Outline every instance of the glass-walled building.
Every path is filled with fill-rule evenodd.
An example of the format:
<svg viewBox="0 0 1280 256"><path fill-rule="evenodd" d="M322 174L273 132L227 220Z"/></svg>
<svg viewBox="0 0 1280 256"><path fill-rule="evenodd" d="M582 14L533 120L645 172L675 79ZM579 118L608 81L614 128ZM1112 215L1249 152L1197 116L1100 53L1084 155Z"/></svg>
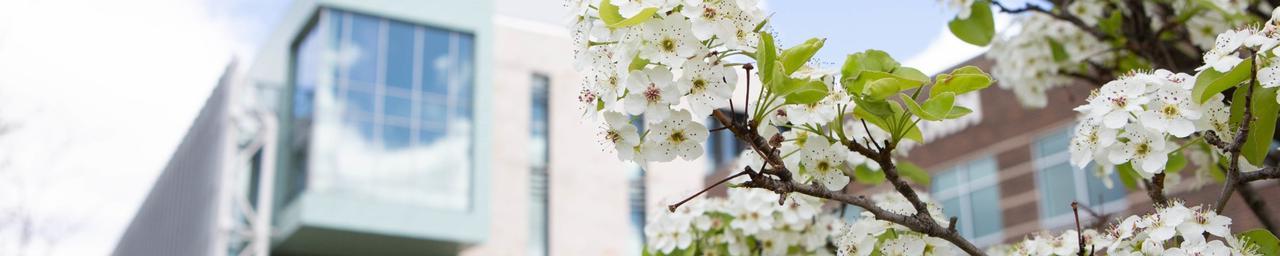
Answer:
<svg viewBox="0 0 1280 256"><path fill-rule="evenodd" d="M161 179L153 193L183 193L209 202L164 199L143 207L131 226L140 231L124 235L118 255L639 255L644 244L643 223L676 197L703 187L704 170L730 162L726 157L715 163L696 161L638 165L622 163L601 145L596 122L584 121L574 102L582 81L572 65L572 43L563 24L563 8L558 0L301 0L295 2L253 59L226 73L234 93L217 94L230 104L205 106L224 114L202 116L200 123L229 123L200 130L225 130L224 140L184 146L173 158L182 163L198 160L223 163L212 170L225 177L213 186L190 186L207 180ZM165 210L195 203L203 207L176 216ZM171 238L171 247L145 243L156 238ZM187 224L177 226L158 215Z"/></svg>

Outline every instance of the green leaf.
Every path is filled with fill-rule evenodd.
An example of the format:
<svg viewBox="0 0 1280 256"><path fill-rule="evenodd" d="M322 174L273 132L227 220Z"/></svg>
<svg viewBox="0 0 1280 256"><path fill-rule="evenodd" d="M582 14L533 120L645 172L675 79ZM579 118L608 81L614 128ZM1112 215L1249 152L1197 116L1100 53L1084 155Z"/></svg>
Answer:
<svg viewBox="0 0 1280 256"><path fill-rule="evenodd" d="M984 46L990 43L995 34L995 27L992 13L989 2L980 0L974 2L971 6L971 15L966 19L954 18L948 24L950 31L958 38L968 43L979 46Z"/></svg>
<svg viewBox="0 0 1280 256"><path fill-rule="evenodd" d="M642 58L638 56L635 56L632 60L630 64L628 66L628 71L643 70L649 63L650 65L650 61L646 59Z"/></svg>
<svg viewBox="0 0 1280 256"><path fill-rule="evenodd" d="M1070 58L1064 47L1061 43L1056 40L1052 38L1046 38L1049 44L1052 54L1053 58L1055 62L1061 62Z"/></svg>
<svg viewBox="0 0 1280 256"><path fill-rule="evenodd" d="M1247 242L1256 246L1257 252L1267 256L1273 256L1280 255L1280 240L1273 234L1269 231L1264 229L1253 229L1240 234L1241 237L1247 238Z"/></svg>
<svg viewBox="0 0 1280 256"><path fill-rule="evenodd" d="M947 119L954 119L962 117L973 112L972 110L961 106L954 106L951 110L944 118Z"/></svg>
<svg viewBox="0 0 1280 256"><path fill-rule="evenodd" d="M841 82L848 92L855 95L863 92L863 85L870 80L865 79L861 76L863 71L877 71L883 73L889 74L901 65L894 60L885 52L877 50L866 50L866 51L848 55L846 61L842 67L841 72Z"/></svg>
<svg viewBox="0 0 1280 256"><path fill-rule="evenodd" d="M866 83L862 89L862 93L867 97L874 100L881 100L904 90L910 89L922 86L926 82L921 80L915 80L884 72L876 71L864 71L860 76L855 83Z"/></svg>
<svg viewBox="0 0 1280 256"><path fill-rule="evenodd" d="M793 79L789 79L799 84L796 85L785 93L779 95L785 95L785 104L809 104L818 102L828 95L828 89L825 83L819 80ZM792 82L788 81L789 87Z"/></svg>
<svg viewBox="0 0 1280 256"><path fill-rule="evenodd" d="M883 100L875 101L876 100L863 99L863 97L852 97L855 103L855 109L859 109L868 112L874 116L884 116L889 115L893 113L889 102Z"/></svg>
<svg viewBox="0 0 1280 256"><path fill-rule="evenodd" d="M1220 183L1225 181L1226 177L1225 178L1225 173L1223 169L1221 169L1222 166L1226 166L1228 163L1225 157L1217 157L1217 161L1215 163L1208 166L1210 175L1215 181Z"/></svg>
<svg viewBox="0 0 1280 256"><path fill-rule="evenodd" d="M1262 166L1267 154L1271 148L1271 144L1275 129L1275 125L1277 121L1277 114L1280 114L1280 106L1275 99L1278 88L1267 88L1255 87L1253 92L1252 101L1252 113L1254 120L1250 123L1248 136L1245 143L1242 148L1242 154L1249 163L1255 166ZM1245 88L1238 88L1240 92Z"/></svg>
<svg viewBox="0 0 1280 256"><path fill-rule="evenodd" d="M1123 17L1122 12L1111 12L1111 15L1107 18L1099 21L1099 27L1106 33L1110 35L1117 35L1121 33L1121 28L1123 21Z"/></svg>
<svg viewBox="0 0 1280 256"><path fill-rule="evenodd" d="M928 185L930 181L930 177L928 173L923 169L918 166L906 161L902 161L897 163L897 169L899 173L914 182L921 185Z"/></svg>
<svg viewBox="0 0 1280 256"><path fill-rule="evenodd" d="M760 41L755 55L758 66L759 74L762 82L767 83L773 80L775 65L777 65L777 51L772 34L768 33L759 33Z"/></svg>
<svg viewBox="0 0 1280 256"><path fill-rule="evenodd" d="M1247 59L1239 63L1239 64L1227 73L1222 73L1212 69L1207 69L1199 73L1196 78L1196 83L1193 89L1193 99L1202 104L1214 96L1228 89L1236 86L1249 79L1251 74L1252 59Z"/></svg>
<svg viewBox="0 0 1280 256"><path fill-rule="evenodd" d="M954 107L954 93L950 92L945 92L939 95L935 95L926 100L923 105L917 105L915 101L909 96L905 94L898 94L907 107L907 109L917 116L925 120L936 121L945 119L951 112L952 107Z"/></svg>
<svg viewBox="0 0 1280 256"><path fill-rule="evenodd" d="M792 74L812 58L820 48L824 46L825 39L811 38L805 42L784 50L780 56L784 69L784 74L788 75Z"/></svg>
<svg viewBox="0 0 1280 256"><path fill-rule="evenodd" d="M862 184L873 185L882 183L885 179L885 174L880 170L872 170L864 165L859 165L855 168L854 175L855 181Z"/></svg>
<svg viewBox="0 0 1280 256"><path fill-rule="evenodd" d="M952 92L958 95L987 88L993 83L991 77L976 66L966 66L953 70L948 74L942 74L938 75L936 83L931 88L931 94L938 94L944 92Z"/></svg>
<svg viewBox="0 0 1280 256"><path fill-rule="evenodd" d="M1137 188L1137 180L1142 178L1133 168L1130 163L1125 163L1120 165L1115 166L1116 170L1115 170L1118 174L1119 178L1124 186L1129 190L1133 190ZM1095 166L1095 168L1104 168L1099 166Z"/></svg>
<svg viewBox="0 0 1280 256"><path fill-rule="evenodd" d="M1180 172L1184 168L1185 168L1188 162L1184 155L1181 151L1175 151L1170 153L1168 157L1168 161L1164 170L1168 173L1176 173Z"/></svg>
<svg viewBox="0 0 1280 256"><path fill-rule="evenodd" d="M646 8L634 16L629 18L624 18L619 12L619 8L615 5L611 4L610 0L604 0L600 3L599 10L599 15L602 21L610 28L621 28L640 24L652 18L657 11L657 8Z"/></svg>

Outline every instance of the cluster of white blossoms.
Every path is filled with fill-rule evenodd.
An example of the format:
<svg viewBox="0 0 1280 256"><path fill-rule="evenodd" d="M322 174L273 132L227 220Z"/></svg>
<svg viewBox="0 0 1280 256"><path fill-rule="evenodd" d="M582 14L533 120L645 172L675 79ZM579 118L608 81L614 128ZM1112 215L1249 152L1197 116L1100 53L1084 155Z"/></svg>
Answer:
<svg viewBox="0 0 1280 256"><path fill-rule="evenodd" d="M674 212L661 211L652 216L645 228L648 251L665 255L680 251L694 251L703 253L696 255L748 255L757 245L764 255L793 255L797 253L809 255L829 255L828 245L843 225L838 217L823 211L821 199L797 193L790 194L783 205L778 204L779 197L777 193L762 189L730 188L726 199L714 198L700 199L681 206Z"/></svg>
<svg viewBox="0 0 1280 256"><path fill-rule="evenodd" d="M1156 213L1140 216L1129 216L1100 232L1088 228L1079 234L1076 230L1069 230L1058 236L1045 234L1032 236L1020 242L1008 245L996 246L988 249L988 255L1032 255L1041 256L1058 255L1063 256L1076 255L1080 251L1081 237L1086 250L1093 250L1095 254L1118 255L1258 255L1256 246L1246 242L1241 238L1232 235L1230 229L1231 219L1216 213L1211 209L1198 206L1189 208L1180 203L1175 202L1168 207L1157 209Z"/></svg>
<svg viewBox="0 0 1280 256"><path fill-rule="evenodd" d="M1082 114L1070 147L1073 166L1082 168L1092 162L1100 163L1102 175L1108 174L1113 166L1128 163L1144 178L1151 178L1154 174L1162 172L1169 161L1169 154L1186 147L1176 139L1187 138L1197 132L1212 131L1221 139L1228 140L1235 137L1235 130L1230 124L1230 107L1224 103L1224 96L1217 94L1200 104L1192 95L1197 82L1195 76L1162 70L1129 74L1107 83L1090 95L1087 104L1075 108ZM1229 73L1244 61L1239 52L1244 48L1258 53L1271 60L1258 70L1258 82L1265 88L1280 86L1280 62L1276 61L1274 49L1279 42L1274 24L1269 22L1263 29L1229 30L1218 35L1214 45L1204 56L1204 64L1196 70ZM1245 171L1257 170L1256 166L1246 166ZM1201 162L1197 165L1213 164L1210 162ZM1217 155L1225 154L1218 149Z"/></svg>
<svg viewBox="0 0 1280 256"><path fill-rule="evenodd" d="M904 226L890 222L876 219L870 212L862 212L860 217L844 228L835 243L838 249L837 254L851 256L865 256L877 253L881 255L910 255L914 256L925 255L957 255L963 252L948 241L940 238L928 236L911 230ZM873 195L871 199L881 208L893 213L910 216L916 213L915 209L907 199L897 192L888 192ZM918 194L928 207L932 218L942 226L947 226L949 221L942 213L941 208L935 203L928 200L928 196L922 193Z"/></svg>
<svg viewBox="0 0 1280 256"><path fill-rule="evenodd" d="M987 54L988 58L1000 60L994 64L992 73L1001 83L1001 87L1012 90L1025 107L1045 107L1047 98L1045 92L1053 88L1067 85L1074 81L1072 73L1087 74L1090 67L1080 63L1114 63L1123 56L1123 51L1112 51L1112 45L1084 31L1070 22L1055 18L1043 13L1029 12L1014 19L1017 26L1002 32L994 39ZM1217 1L1174 0L1167 3L1156 1L1143 1L1143 7L1148 14L1168 12L1161 9L1163 4L1173 7L1175 17L1186 17L1185 21L1164 21L1162 16L1152 17L1151 24L1152 30L1158 30L1171 22L1184 24L1189 34L1188 40L1196 47L1206 51L1214 46L1215 36L1234 27L1243 25L1250 20L1242 17L1249 5L1247 1L1222 0ZM1114 1L1096 0L1073 0L1065 9L1069 14L1080 19L1084 25L1106 32L1107 26L1120 26L1117 24L1104 24L1113 14L1107 11L1130 13L1129 6ZM961 12L967 12L967 6Z"/></svg>
<svg viewBox="0 0 1280 256"><path fill-rule="evenodd" d="M1168 160L1168 155L1179 147L1171 138L1185 138L1198 131L1209 130L1219 126L1226 127L1228 109L1220 100L1198 105L1191 96L1195 78L1187 74L1158 70L1148 73L1134 73L1105 84L1090 96L1086 105L1079 106L1075 110L1082 113L1070 146L1071 162L1076 168L1083 168L1093 160L1105 167L1129 163L1146 179L1163 170Z"/></svg>
<svg viewBox="0 0 1280 256"><path fill-rule="evenodd" d="M753 51L758 43L758 26L762 25L764 17L755 0L640 0L636 1L571 1L566 4L577 17L572 26L573 32L575 67L586 77L578 98L587 119L604 116L606 121L602 135L621 159L641 163L650 161L665 162L678 158L692 160L701 156L702 144L707 136L707 128L695 119L707 116L715 109L726 107L738 81L737 72L724 58ZM636 124L642 117L645 130L636 129Z"/></svg>
<svg viewBox="0 0 1280 256"><path fill-rule="evenodd" d="M1019 28L1016 35L1000 35L993 41L990 49L986 54L987 58L998 60L992 66L992 74L1000 83L1001 88L1012 90L1023 105L1031 107L1044 107L1047 103L1045 92L1053 88L1070 84L1073 80L1067 73L1078 71L1079 66L1075 64L1087 61L1107 63L1113 60L1116 54L1108 52L1109 46L1070 23L1060 21L1042 13L1017 17L1015 21ZM1054 45L1061 46L1059 54L1065 54L1068 59L1057 59ZM1091 1L1077 1L1076 5Z"/></svg>

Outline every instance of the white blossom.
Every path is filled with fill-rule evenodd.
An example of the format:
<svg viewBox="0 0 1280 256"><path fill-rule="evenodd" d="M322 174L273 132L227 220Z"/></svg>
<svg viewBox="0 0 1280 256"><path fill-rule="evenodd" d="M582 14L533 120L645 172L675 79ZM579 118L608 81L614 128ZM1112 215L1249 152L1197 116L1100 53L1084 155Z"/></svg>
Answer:
<svg viewBox="0 0 1280 256"><path fill-rule="evenodd" d="M671 67L680 67L687 59L706 51L703 46L690 30L690 23L682 15L674 13L644 24L643 40L648 46L641 49L639 56L650 61Z"/></svg>
<svg viewBox="0 0 1280 256"><path fill-rule="evenodd" d="M708 131L706 127L692 120L690 114L686 111L677 111L664 121L659 123L650 129L646 139L646 149L647 159L662 162L670 161L677 157L687 160L692 160L701 156L703 152L702 144L707 139Z"/></svg>
<svg viewBox="0 0 1280 256"><path fill-rule="evenodd" d="M668 118L672 112L671 105L678 103L681 94L673 84L672 73L666 69L658 68L632 71L627 80L627 95L624 100L624 105L627 113L633 115L644 115L646 124L653 124Z"/></svg>
<svg viewBox="0 0 1280 256"><path fill-rule="evenodd" d="M683 65L681 78L677 84L677 90L688 93L689 108L694 116L702 117L710 115L713 110L728 106L728 100L732 95L737 79L736 73L731 68L712 64L705 61L701 58L694 58L686 61Z"/></svg>

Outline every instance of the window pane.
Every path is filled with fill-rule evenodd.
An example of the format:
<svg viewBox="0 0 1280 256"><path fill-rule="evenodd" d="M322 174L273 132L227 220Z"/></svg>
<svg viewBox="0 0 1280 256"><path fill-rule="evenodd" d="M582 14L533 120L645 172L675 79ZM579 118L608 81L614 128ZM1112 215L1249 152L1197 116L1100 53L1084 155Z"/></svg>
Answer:
<svg viewBox="0 0 1280 256"><path fill-rule="evenodd" d="M1094 165L1088 165L1085 170L1086 179L1088 182L1089 199L1079 201L1084 202L1089 202L1089 206L1095 206L1124 198L1127 193L1124 188L1119 182L1118 174L1114 172L1108 177L1113 183L1111 188L1107 188L1103 182L1102 179L1093 174Z"/></svg>
<svg viewBox="0 0 1280 256"><path fill-rule="evenodd" d="M383 112L389 119L394 118L401 119L405 122L407 122L411 116L411 112L413 107L412 99L394 95L388 95L384 97L384 107Z"/></svg>
<svg viewBox="0 0 1280 256"><path fill-rule="evenodd" d="M947 170L940 173L934 178L933 185L933 193L940 193L944 191L949 189L954 188L959 184L959 174L961 170Z"/></svg>
<svg viewBox="0 0 1280 256"><path fill-rule="evenodd" d="M411 140L411 130L408 126L395 124L384 124L382 132L382 142L385 149L400 149L408 147L412 141Z"/></svg>
<svg viewBox="0 0 1280 256"><path fill-rule="evenodd" d="M963 234L971 234L969 230L971 222L965 221L967 216L963 214L963 210L961 200L958 196L954 198L942 201L943 212L946 216L953 217L951 216L957 217L960 221L957 226L958 230ZM973 238L967 235L966 235L967 238Z"/></svg>
<svg viewBox="0 0 1280 256"><path fill-rule="evenodd" d="M411 92L413 84L414 57L415 39L415 33L416 29L412 26L401 22L388 22L388 39L386 53L386 78L385 82L390 90L399 90L405 93Z"/></svg>
<svg viewBox="0 0 1280 256"><path fill-rule="evenodd" d="M1041 205L1045 211L1042 215L1042 218L1052 217L1071 212L1070 203L1076 199L1076 195L1074 179L1074 171L1068 164L1063 162L1044 169L1038 173L1040 181Z"/></svg>
<svg viewBox="0 0 1280 256"><path fill-rule="evenodd" d="M350 14L351 22L351 28L347 51L354 56L354 62L347 68L349 80L358 81L369 83L377 83L377 78L379 35L381 23L377 18L364 15Z"/></svg>
<svg viewBox="0 0 1280 256"><path fill-rule="evenodd" d="M363 115L372 115L375 111L375 95L371 92L364 90L352 89L347 91L347 95L344 103L346 104L345 109L347 109L349 113L357 113Z"/></svg>
<svg viewBox="0 0 1280 256"><path fill-rule="evenodd" d="M1037 157L1045 157L1054 154L1067 151L1070 131L1065 130L1060 132L1056 132L1043 138L1041 138L1037 144L1038 150L1035 152Z"/></svg>
<svg viewBox="0 0 1280 256"><path fill-rule="evenodd" d="M453 106L455 110L455 117L464 120L471 120L472 101L474 86L474 44L472 35L454 33L456 53L456 63L451 67L454 69L453 76L453 83L450 88L453 92L453 98L455 102Z"/></svg>
<svg viewBox="0 0 1280 256"><path fill-rule="evenodd" d="M447 110L445 104L447 103L436 99L436 101L425 101L420 105L421 109L419 111L419 119L425 127L443 127L446 123L446 114Z"/></svg>
<svg viewBox="0 0 1280 256"><path fill-rule="evenodd" d="M996 173L996 164L993 158L988 157L983 159L975 160L970 166L968 176L969 174L968 180L972 182L981 179L988 177L994 177Z"/></svg>
<svg viewBox="0 0 1280 256"><path fill-rule="evenodd" d="M441 96L446 95L448 91L447 84L447 71L450 65L449 53L451 40L449 32L437 29L423 28L422 57L421 73L422 77L422 92Z"/></svg>
<svg viewBox="0 0 1280 256"><path fill-rule="evenodd" d="M991 186L974 191L970 194L971 198L970 200L972 213L973 231L974 237L980 237L998 232L1002 229L1001 209L999 203L999 196L997 186Z"/></svg>

